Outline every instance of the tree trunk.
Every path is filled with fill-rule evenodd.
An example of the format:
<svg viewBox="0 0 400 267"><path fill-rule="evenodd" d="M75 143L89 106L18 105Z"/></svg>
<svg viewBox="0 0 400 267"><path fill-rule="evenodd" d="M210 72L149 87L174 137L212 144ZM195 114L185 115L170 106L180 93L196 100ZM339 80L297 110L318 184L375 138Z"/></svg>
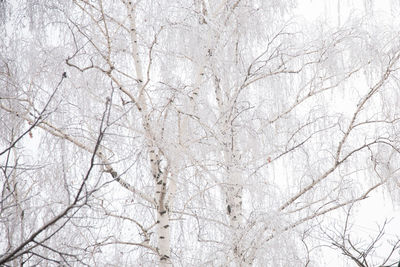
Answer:
<svg viewBox="0 0 400 267"><path fill-rule="evenodd" d="M168 168L162 169L160 165L162 160L162 156L156 144L156 138L151 124L151 120L144 93L145 83L142 68L142 62L140 58L138 47L138 42L136 24L136 6L130 1L125 1L127 8L128 16L130 23L130 27L132 54L134 62L138 84L137 108L142 115L142 121L146 139L151 169L151 173L154 179L156 190L155 195L157 217L157 243L156 248L159 254L159 266L172 266L170 259L170 235L169 231L170 221L169 208L167 204L168 188L167 186Z"/></svg>
<svg viewBox="0 0 400 267"><path fill-rule="evenodd" d="M226 205L226 212L229 219L229 223L232 233L230 241L232 245L231 252L236 266L244 266L244 258L242 244L242 231L244 228L244 220L242 207L243 197L243 187L242 174L237 161L238 156L236 151L234 131L231 124L225 123L222 130L224 136L223 140L224 150L224 158L226 169L227 178L226 180L226 184L223 189L225 195Z"/></svg>

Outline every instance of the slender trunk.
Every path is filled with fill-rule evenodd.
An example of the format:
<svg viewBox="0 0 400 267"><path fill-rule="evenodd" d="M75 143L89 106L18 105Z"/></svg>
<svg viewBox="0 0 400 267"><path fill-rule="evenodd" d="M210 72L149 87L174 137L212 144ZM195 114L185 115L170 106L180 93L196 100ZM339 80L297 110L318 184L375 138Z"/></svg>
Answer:
<svg viewBox="0 0 400 267"><path fill-rule="evenodd" d="M245 266L244 251L242 244L242 232L244 228L244 220L242 207L243 199L243 187L242 174L237 161L238 154L235 150L234 136L234 132L231 125L225 124L223 131L223 133L229 133L224 135L224 161L225 159L227 177L226 181L226 185L223 190L225 194L226 206L226 211L231 229L232 234L230 241L232 245L231 256L232 254L236 266Z"/></svg>
<svg viewBox="0 0 400 267"><path fill-rule="evenodd" d="M149 149L150 161L152 174L155 180L156 188L157 215L157 242L158 246L157 247L159 255L159 266L172 266L170 259L170 234L169 230L170 224L170 216L168 204L168 189L167 184L168 172L168 168L164 168L163 172L160 165L161 161L160 154L156 152L154 148Z"/></svg>
<svg viewBox="0 0 400 267"><path fill-rule="evenodd" d="M241 178L241 173L235 166L231 166L228 172L227 186L225 188L226 207L226 212L228 216L229 220L229 224L231 228L232 234L231 236L232 252L236 266L243 266L244 260L242 241L242 232L244 228L244 220L242 211L243 193L243 188Z"/></svg>
<svg viewBox="0 0 400 267"><path fill-rule="evenodd" d="M220 84L220 80L215 74L214 78L215 94L216 101L218 105L219 113L221 117L219 127L220 136L222 141L223 159L226 170L226 177L223 184L222 190L225 197L226 205L226 213L229 219L229 223L231 231L230 239L231 249L229 257L233 257L236 266L245 266L244 251L242 244L242 232L244 228L244 221L242 205L243 201L243 188L242 173L238 164L238 159L239 155L237 146L235 142L235 131L232 122L231 113L227 111L230 101L223 95L227 96L229 94L223 94L223 89ZM231 258L227 260L231 263Z"/></svg>
<svg viewBox="0 0 400 267"><path fill-rule="evenodd" d="M157 223L158 223L157 227L158 245L160 260L160 266L172 266L170 259L170 234L169 230L170 218L169 209L167 205L165 205L166 187L164 181L160 187L161 188L159 203L158 201L157 216Z"/></svg>
<svg viewBox="0 0 400 267"><path fill-rule="evenodd" d="M160 164L164 160L165 160L157 146L156 138L151 123L150 113L147 106L144 90L146 85L142 68L142 62L139 54L137 33L136 16L136 5L130 1L125 1L128 13L128 18L130 22L130 34L132 51L132 55L134 62L139 92L138 90L137 103L138 109L142 116L142 121L145 134L152 176L153 176L156 189L155 192L155 200L157 205L156 209L157 215L157 243L156 247L159 255L159 266L172 266L170 258L170 248L171 244L169 228L170 226L170 216L168 204L168 188L167 184L168 170L166 166L163 171Z"/></svg>

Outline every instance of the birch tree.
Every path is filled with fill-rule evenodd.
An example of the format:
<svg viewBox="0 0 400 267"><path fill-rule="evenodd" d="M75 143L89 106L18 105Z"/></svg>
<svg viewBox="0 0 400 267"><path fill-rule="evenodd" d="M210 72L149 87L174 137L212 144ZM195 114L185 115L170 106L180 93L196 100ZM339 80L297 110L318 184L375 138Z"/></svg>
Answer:
<svg viewBox="0 0 400 267"><path fill-rule="evenodd" d="M325 214L336 214L342 208L362 201L378 188L385 186L393 197L398 193L398 94L396 90L400 52L395 20L386 26L375 25L367 20L375 17L373 13L344 22L339 15L339 25L312 24L296 16L295 1L270 2L249 0L229 1L181 0L177 1L77 0L60 2L48 0L38 5L29 0L24 7L17 1L7 1L8 9L0 15L3 20L2 62L1 122L6 130L2 133L3 177L2 213L7 222L1 227L10 243L1 245L0 262L6 263L12 260L37 264L42 260L59 264L171 266L289 266L309 266L314 260L308 246L317 243L312 234L315 224L323 224ZM33 201L29 219L19 197L22 192L27 200L37 194L37 201L52 204L42 209ZM35 163L29 173L17 172L19 154ZM8 181L17 181L16 172L27 181L23 190L17 195ZM50 184L42 192L28 190L38 183ZM33 217L39 210L45 223L36 222ZM21 228L18 239L11 234L16 225ZM33 147L39 151L30 158L27 153ZM16 209L15 214L3 213L6 208ZM23 10L27 11L25 20L17 16ZM43 239L37 247L36 233ZM55 195L65 197L60 202ZM49 225L56 217L58 223Z"/></svg>

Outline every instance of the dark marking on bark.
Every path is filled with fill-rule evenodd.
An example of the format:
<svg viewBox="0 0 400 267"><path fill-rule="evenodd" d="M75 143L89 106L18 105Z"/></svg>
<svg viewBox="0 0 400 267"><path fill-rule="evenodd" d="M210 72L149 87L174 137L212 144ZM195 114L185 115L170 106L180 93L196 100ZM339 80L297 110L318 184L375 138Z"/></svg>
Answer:
<svg viewBox="0 0 400 267"><path fill-rule="evenodd" d="M162 227L165 228L165 229L169 227L169 225L166 225Z"/></svg>
<svg viewBox="0 0 400 267"><path fill-rule="evenodd" d="M227 210L228 214L231 214L231 209L230 205L227 205Z"/></svg>
<svg viewBox="0 0 400 267"><path fill-rule="evenodd" d="M166 210L158 212L161 214L159 215L164 215L167 211Z"/></svg>
<svg viewBox="0 0 400 267"><path fill-rule="evenodd" d="M169 258L169 256L165 255L164 255L159 259L163 261L170 259Z"/></svg>

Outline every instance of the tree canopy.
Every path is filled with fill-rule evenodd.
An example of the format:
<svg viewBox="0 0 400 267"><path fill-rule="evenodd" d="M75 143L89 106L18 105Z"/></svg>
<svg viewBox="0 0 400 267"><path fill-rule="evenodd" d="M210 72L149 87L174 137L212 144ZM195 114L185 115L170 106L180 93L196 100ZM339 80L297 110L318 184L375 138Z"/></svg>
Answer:
<svg viewBox="0 0 400 267"><path fill-rule="evenodd" d="M399 260L393 252L399 248L397 241L384 260L376 261L369 247L353 246L349 234L350 212L376 191L390 197L394 204L399 200L400 119L399 72L400 47L399 22L400 7L394 2L378 8L370 1L356 1L352 4L341 1L308 1L204 0L135 0L46 0L40 1L2 0L0 4L0 223L0 265L139 266L321 266L322 245L330 244L359 266L395 264ZM375 248L383 230L368 244ZM344 227L339 229L331 221L332 216Z"/></svg>

